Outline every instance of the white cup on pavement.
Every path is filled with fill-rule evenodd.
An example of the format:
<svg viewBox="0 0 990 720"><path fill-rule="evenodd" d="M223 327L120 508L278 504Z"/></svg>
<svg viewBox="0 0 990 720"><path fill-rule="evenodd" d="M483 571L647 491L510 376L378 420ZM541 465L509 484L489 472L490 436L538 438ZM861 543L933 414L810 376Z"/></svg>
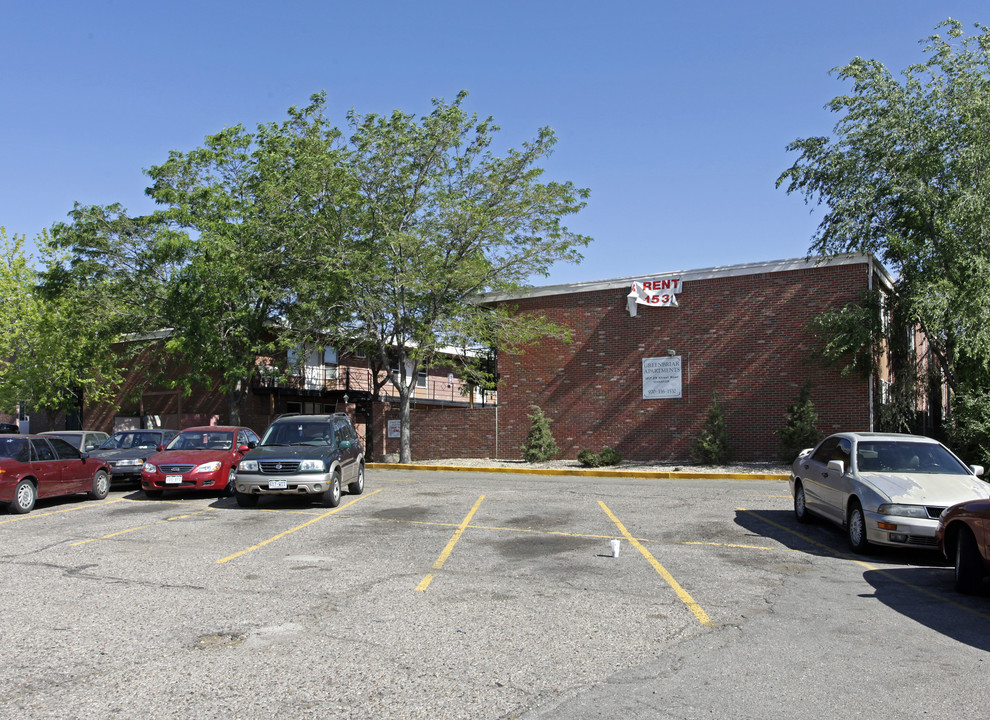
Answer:
<svg viewBox="0 0 990 720"><path fill-rule="evenodd" d="M615 558L619 557L620 549L620 539L614 539L610 540L612 557Z"/></svg>

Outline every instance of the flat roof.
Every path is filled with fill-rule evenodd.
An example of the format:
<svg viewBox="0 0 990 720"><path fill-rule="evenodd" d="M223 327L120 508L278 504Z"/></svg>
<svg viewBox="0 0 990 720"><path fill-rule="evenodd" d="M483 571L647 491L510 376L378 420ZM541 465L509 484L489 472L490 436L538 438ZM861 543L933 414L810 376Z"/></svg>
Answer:
<svg viewBox="0 0 990 720"><path fill-rule="evenodd" d="M634 281L649 279L680 278L683 282L728 277L806 269L826 265L843 265L870 264L881 277L888 287L893 287L893 279L885 268L871 255L859 253L851 253L828 257L807 257L688 270L654 273L644 273L629 277L525 288L513 291L486 293L480 296L479 302L492 302L617 289L628 289Z"/></svg>

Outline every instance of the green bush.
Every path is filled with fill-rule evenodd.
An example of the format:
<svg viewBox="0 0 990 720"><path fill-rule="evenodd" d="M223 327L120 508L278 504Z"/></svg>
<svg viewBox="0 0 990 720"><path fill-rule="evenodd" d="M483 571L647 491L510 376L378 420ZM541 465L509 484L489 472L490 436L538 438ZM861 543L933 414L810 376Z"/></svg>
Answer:
<svg viewBox="0 0 990 720"><path fill-rule="evenodd" d="M810 386L806 384L802 389L796 402L788 407L785 427L774 432L780 442L780 458L789 463L794 462L801 450L815 446L822 439L823 434L817 427L818 416L810 397Z"/></svg>
<svg viewBox="0 0 990 720"><path fill-rule="evenodd" d="M550 430L550 421L539 407L534 405L532 414L528 414L531 424L526 443L521 446L524 460L530 463L549 461L558 455L559 449Z"/></svg>
<svg viewBox="0 0 990 720"><path fill-rule="evenodd" d="M580 464L585 467L593 468L598 467L619 465L622 461L621 453L617 450L605 446L599 454L586 449L579 452L577 458Z"/></svg>
<svg viewBox="0 0 990 720"><path fill-rule="evenodd" d="M726 421L725 409L719 398L717 390L712 388L712 404L705 421L704 425L695 445L691 450L691 456L696 463L703 465L717 465L725 462L729 457L728 435Z"/></svg>

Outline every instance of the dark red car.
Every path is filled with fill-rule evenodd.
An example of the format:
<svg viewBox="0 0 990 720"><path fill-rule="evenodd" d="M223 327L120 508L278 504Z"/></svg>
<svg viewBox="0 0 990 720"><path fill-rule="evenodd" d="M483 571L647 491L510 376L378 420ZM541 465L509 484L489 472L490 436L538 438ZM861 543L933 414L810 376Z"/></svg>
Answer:
<svg viewBox="0 0 990 720"><path fill-rule="evenodd" d="M947 508L940 517L936 533L938 545L947 559L955 562L955 589L963 593L973 593L979 590L983 579L990 571L990 499L966 501Z"/></svg>
<svg viewBox="0 0 990 720"><path fill-rule="evenodd" d="M110 486L110 470L106 461L88 456L59 438L36 435L0 435L0 502L16 513L27 513L33 509L37 499L68 495L86 492L92 499L102 499L107 496Z"/></svg>
<svg viewBox="0 0 990 720"><path fill-rule="evenodd" d="M141 482L145 494L150 498L160 498L167 489L198 490L233 494L237 465L244 453L258 445L259 438L250 428L235 426L204 426L184 429L162 449L147 459L142 469Z"/></svg>

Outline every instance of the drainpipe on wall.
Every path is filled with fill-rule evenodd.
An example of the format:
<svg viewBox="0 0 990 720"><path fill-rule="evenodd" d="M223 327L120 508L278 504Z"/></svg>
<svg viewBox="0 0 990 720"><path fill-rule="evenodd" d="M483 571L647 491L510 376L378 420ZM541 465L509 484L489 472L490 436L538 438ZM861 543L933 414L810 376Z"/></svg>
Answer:
<svg viewBox="0 0 990 720"><path fill-rule="evenodd" d="M875 379L872 375L867 379L868 385L869 428L869 431L874 432L874 391ZM868 270L868 291L872 293L873 287L873 273L875 258L870 254L867 268ZM879 373L879 368L874 368L874 374Z"/></svg>

